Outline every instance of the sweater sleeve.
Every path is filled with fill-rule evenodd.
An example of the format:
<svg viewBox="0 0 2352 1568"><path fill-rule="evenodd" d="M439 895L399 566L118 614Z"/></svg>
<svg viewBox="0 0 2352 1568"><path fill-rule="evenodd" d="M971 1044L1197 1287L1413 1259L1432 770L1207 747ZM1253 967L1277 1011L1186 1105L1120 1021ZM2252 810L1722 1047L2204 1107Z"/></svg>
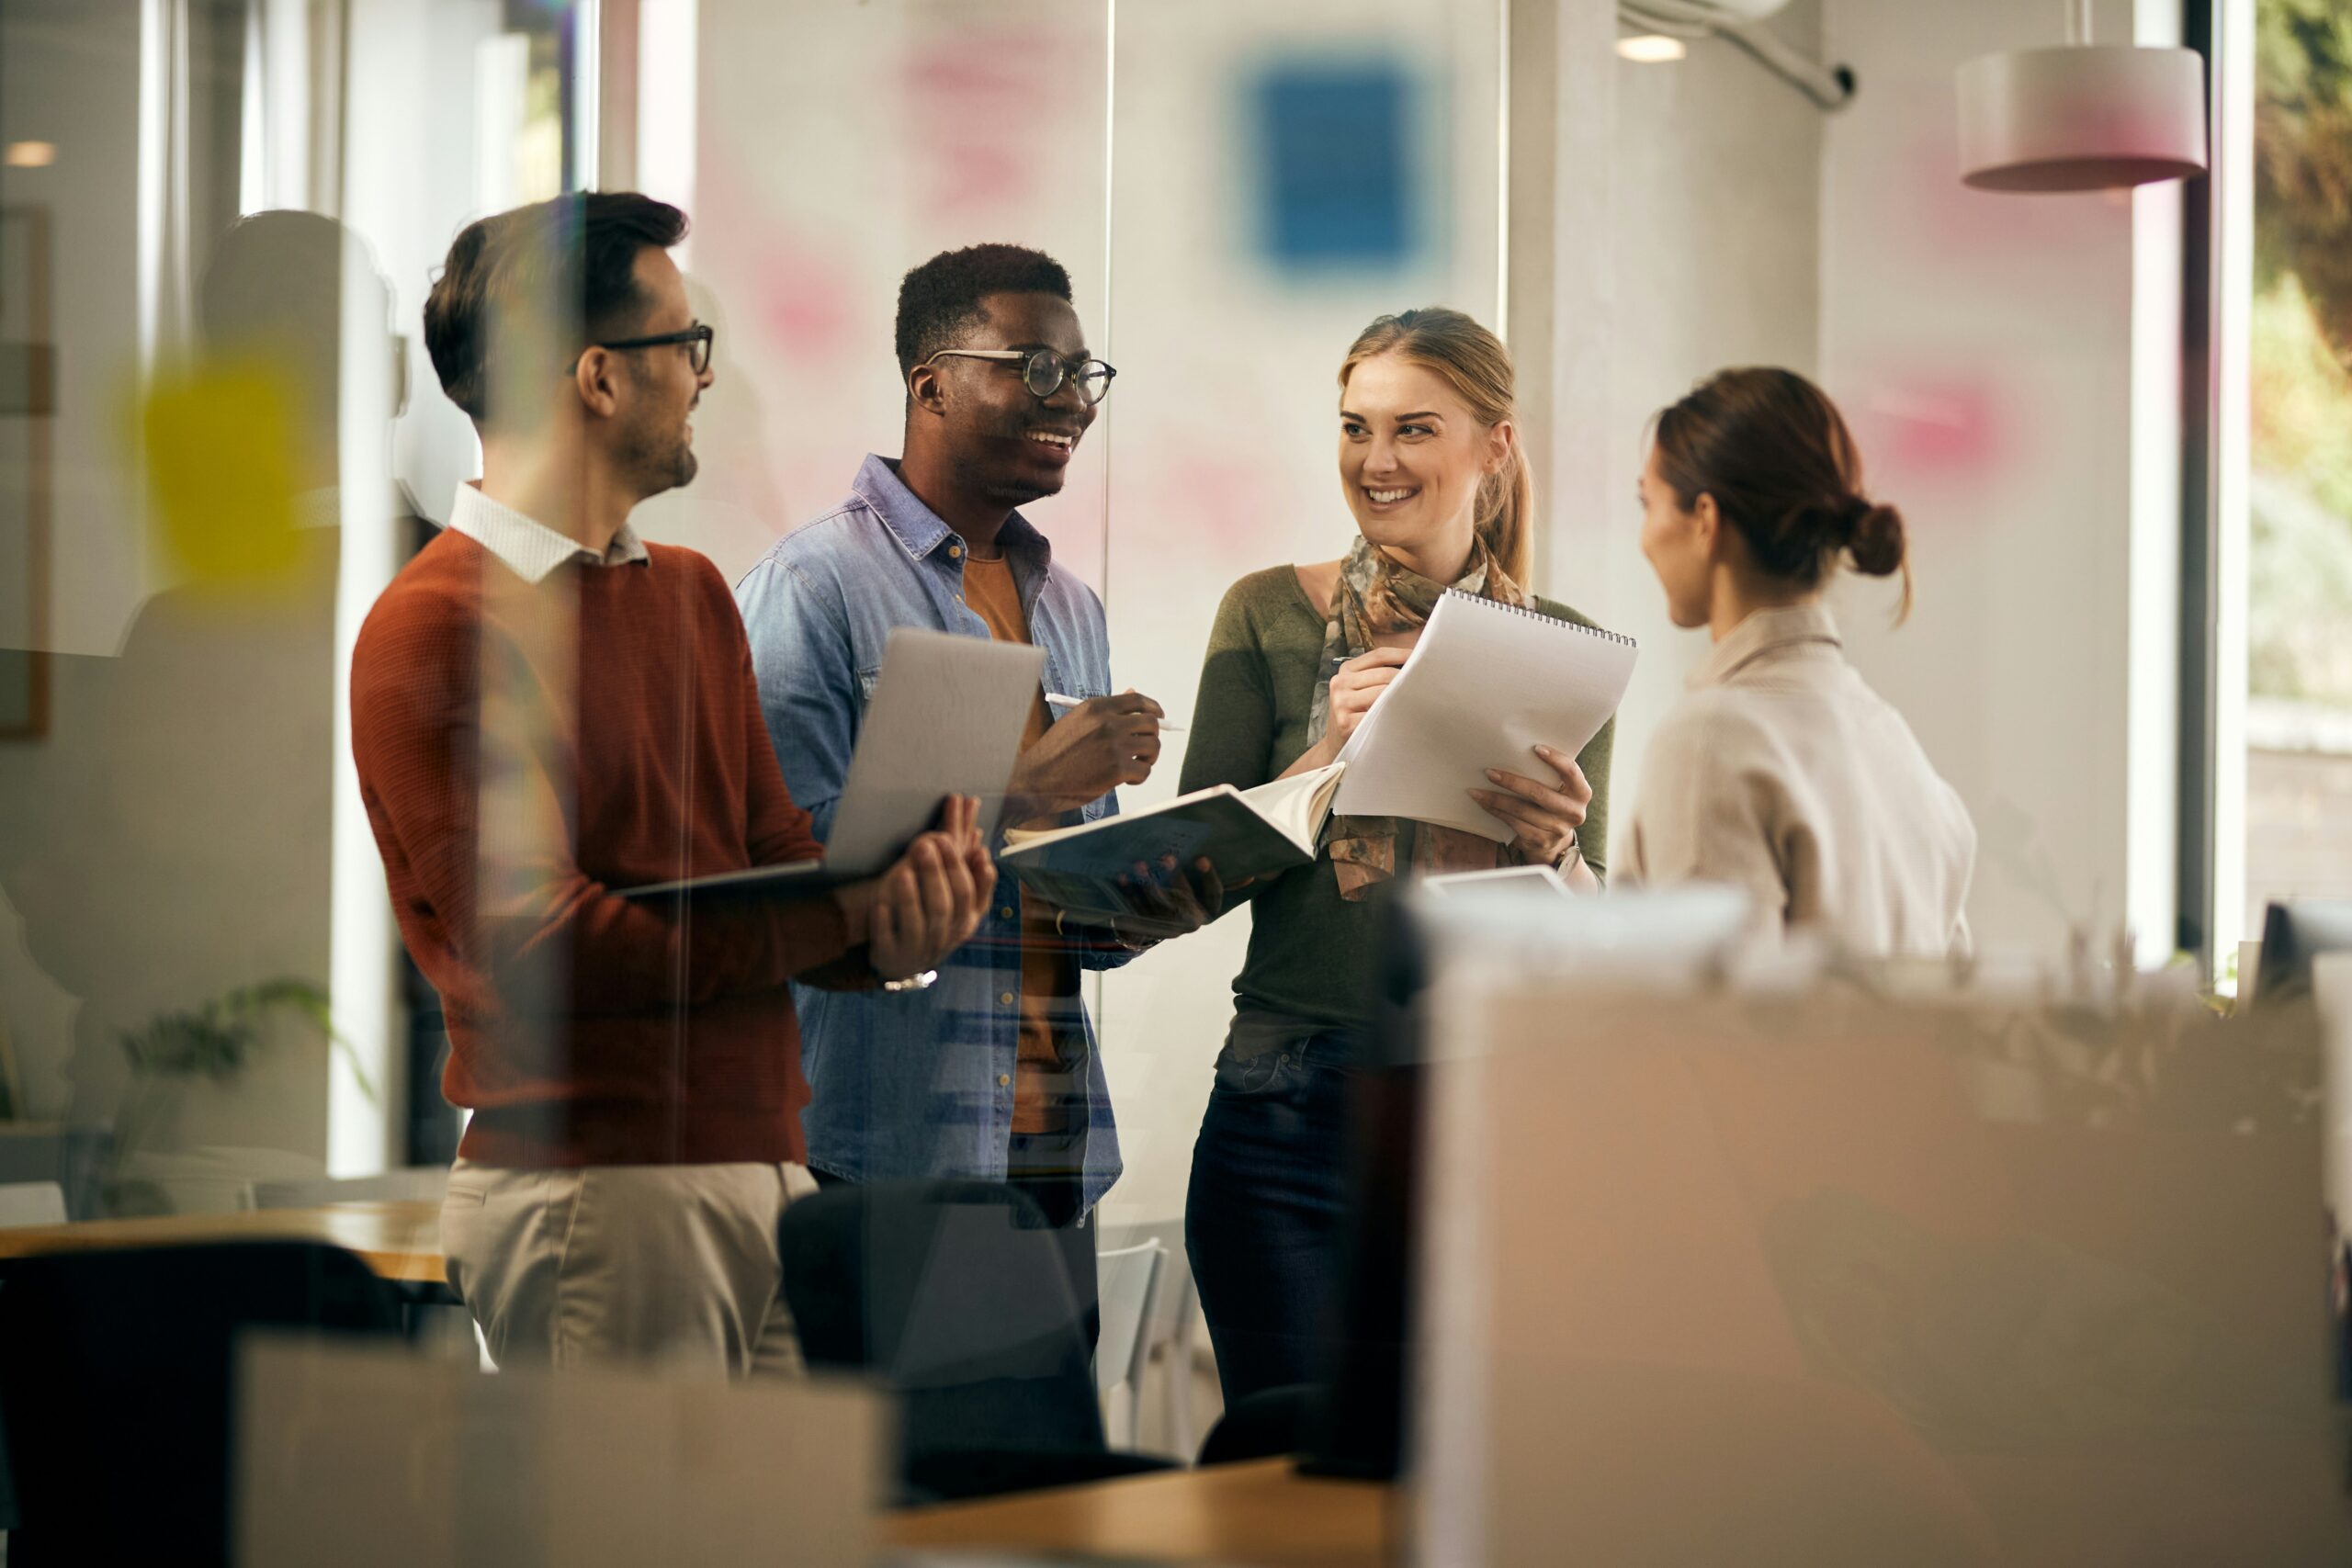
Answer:
<svg viewBox="0 0 2352 1568"><path fill-rule="evenodd" d="M1250 579L1227 590L1213 624L1194 703L1193 721L1180 776L1179 792L1184 794L1222 784L1247 790L1270 781L1274 774L1272 750L1278 719L1265 651L1253 618ZM1272 879L1228 889L1221 914L1249 900Z"/></svg>
<svg viewBox="0 0 2352 1568"><path fill-rule="evenodd" d="M686 919L674 907L628 902L580 870L560 790L526 694L536 689L521 652L453 603L424 602L371 616L354 652L352 691L355 763L388 870L397 869L403 926L420 964L444 994L506 1010L604 1012L645 1010L776 988L791 975L839 959L848 948L842 916L831 901L697 906Z"/></svg>
<svg viewBox="0 0 2352 1568"><path fill-rule="evenodd" d="M1610 811L1610 779L1613 752L1615 720L1613 716L1578 754L1577 762L1592 792L1586 821L1577 832L1577 842L1583 860L1604 883L1607 879Z"/></svg>
<svg viewBox="0 0 2352 1568"><path fill-rule="evenodd" d="M1180 794L1223 784L1244 790L1267 783L1272 775L1272 750L1277 716L1265 655L1253 625L1246 581L1227 590L1214 620L1196 694L1192 728L1181 771Z"/></svg>

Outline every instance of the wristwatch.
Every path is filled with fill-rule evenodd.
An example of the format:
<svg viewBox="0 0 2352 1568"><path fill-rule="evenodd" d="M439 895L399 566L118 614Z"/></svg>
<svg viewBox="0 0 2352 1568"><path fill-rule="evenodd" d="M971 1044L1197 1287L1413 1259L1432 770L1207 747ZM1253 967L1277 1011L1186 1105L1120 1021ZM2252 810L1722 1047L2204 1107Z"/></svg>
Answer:
<svg viewBox="0 0 2352 1568"><path fill-rule="evenodd" d="M929 987L936 982L938 976L935 970L925 970L899 979L883 979L878 987L882 991L899 993L919 991Z"/></svg>

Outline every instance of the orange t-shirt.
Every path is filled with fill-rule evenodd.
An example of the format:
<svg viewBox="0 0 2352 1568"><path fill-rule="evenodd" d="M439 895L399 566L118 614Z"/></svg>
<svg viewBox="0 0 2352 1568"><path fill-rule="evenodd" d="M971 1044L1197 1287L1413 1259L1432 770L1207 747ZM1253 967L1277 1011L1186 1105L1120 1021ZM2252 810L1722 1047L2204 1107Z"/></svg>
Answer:
<svg viewBox="0 0 2352 1568"><path fill-rule="evenodd" d="M1026 1134L1059 1133L1069 1127L1071 1103L1085 1093L1084 1078L1072 1068L1077 1051L1064 1052L1062 1042L1075 1034L1082 1039L1077 969L1055 931L1050 912L1045 913L1023 893L1022 908L1023 953L1012 1133ZM1031 640L1012 566L1003 555L986 559L966 551L964 577L966 602L986 623L994 640L1025 643ZM1021 745L1024 750L1043 736L1051 720L1040 690L1025 725Z"/></svg>

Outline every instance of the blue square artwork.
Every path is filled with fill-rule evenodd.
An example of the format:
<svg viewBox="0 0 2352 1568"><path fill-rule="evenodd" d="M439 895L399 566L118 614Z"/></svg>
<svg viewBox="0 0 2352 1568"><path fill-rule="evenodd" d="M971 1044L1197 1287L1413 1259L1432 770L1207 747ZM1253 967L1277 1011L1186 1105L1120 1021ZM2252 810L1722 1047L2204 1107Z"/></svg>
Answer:
<svg viewBox="0 0 2352 1568"><path fill-rule="evenodd" d="M1258 230L1268 260L1284 270L1375 269L1401 266L1416 250L1420 171L1429 164L1408 144L1413 83L1402 62L1377 60L1342 64L1295 62L1273 65L1258 79L1255 93L1259 199Z"/></svg>

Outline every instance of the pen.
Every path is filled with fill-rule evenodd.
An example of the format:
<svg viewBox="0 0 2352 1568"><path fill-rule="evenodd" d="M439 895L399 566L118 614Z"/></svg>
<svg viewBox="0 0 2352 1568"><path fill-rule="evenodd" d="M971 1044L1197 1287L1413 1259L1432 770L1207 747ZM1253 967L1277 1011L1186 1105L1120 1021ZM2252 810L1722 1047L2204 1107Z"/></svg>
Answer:
<svg viewBox="0 0 2352 1568"><path fill-rule="evenodd" d="M1044 699L1049 706L1065 711L1081 705L1086 699L1056 693L1047 693ZM1171 723L1162 720L1158 727L1163 733L1183 733L1185 728L1184 725Z"/></svg>

